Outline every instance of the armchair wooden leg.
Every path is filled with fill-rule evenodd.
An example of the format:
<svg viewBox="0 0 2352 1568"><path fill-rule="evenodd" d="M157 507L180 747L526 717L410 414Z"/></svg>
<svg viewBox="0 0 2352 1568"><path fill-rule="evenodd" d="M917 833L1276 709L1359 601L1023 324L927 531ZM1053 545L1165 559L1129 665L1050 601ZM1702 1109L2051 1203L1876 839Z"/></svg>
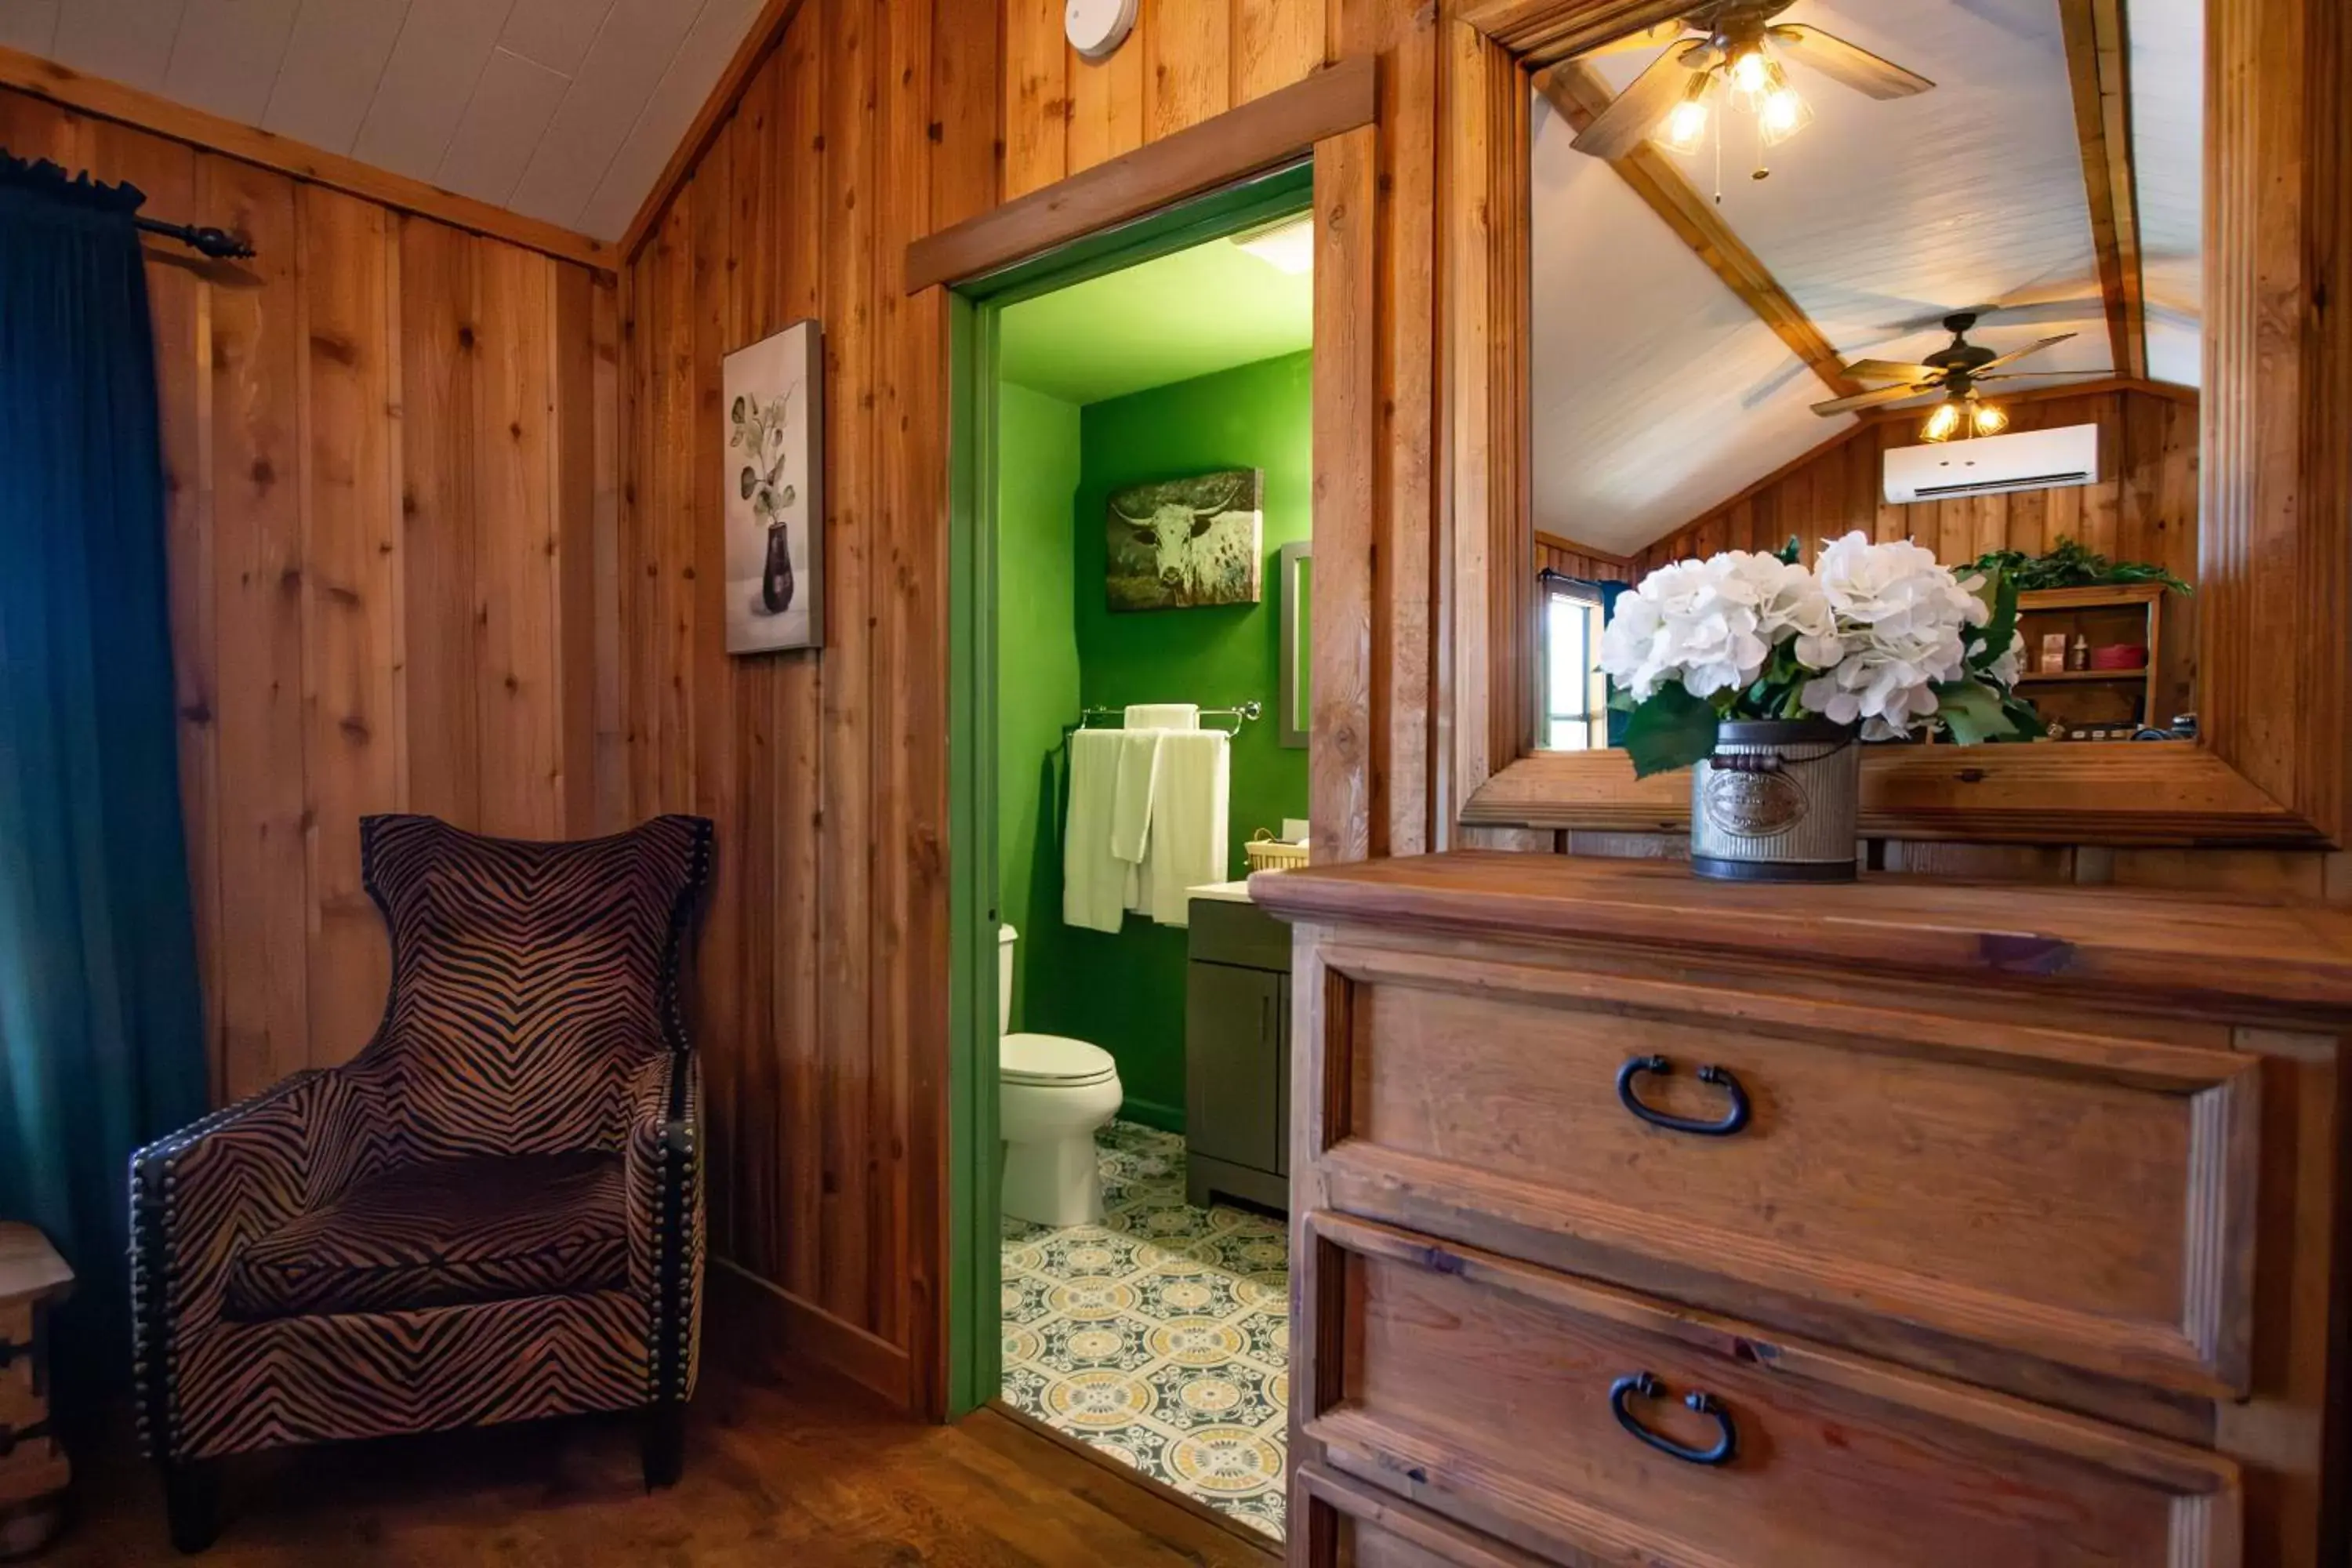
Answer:
<svg viewBox="0 0 2352 1568"><path fill-rule="evenodd" d="M643 1469L646 1487L649 1491L676 1485L683 1472L683 1405L674 1400L660 1400L647 1407L643 1441Z"/></svg>
<svg viewBox="0 0 2352 1568"><path fill-rule="evenodd" d="M220 1527L216 1466L210 1462L166 1462L161 1465L171 1541L179 1552L193 1554L205 1552L216 1540Z"/></svg>

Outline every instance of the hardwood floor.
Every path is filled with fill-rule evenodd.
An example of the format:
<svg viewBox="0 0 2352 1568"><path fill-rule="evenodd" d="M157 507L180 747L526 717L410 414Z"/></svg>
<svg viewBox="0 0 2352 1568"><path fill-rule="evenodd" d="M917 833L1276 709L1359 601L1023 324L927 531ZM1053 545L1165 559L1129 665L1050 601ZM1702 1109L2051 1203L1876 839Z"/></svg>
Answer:
<svg viewBox="0 0 2352 1568"><path fill-rule="evenodd" d="M880 1408L870 1394L828 1374L798 1368L745 1371L713 1365L690 1411L686 1476L677 1489L648 1496L640 1486L635 1424L602 1417L249 1458L226 1472L227 1526L218 1545L198 1561L213 1568L383 1568L463 1563L496 1568L793 1566L802 1568L1273 1568L1275 1554L992 1411L952 1427L927 1427ZM77 1519L42 1568L101 1568L169 1562L158 1489L150 1469L126 1453L89 1457L77 1479Z"/></svg>

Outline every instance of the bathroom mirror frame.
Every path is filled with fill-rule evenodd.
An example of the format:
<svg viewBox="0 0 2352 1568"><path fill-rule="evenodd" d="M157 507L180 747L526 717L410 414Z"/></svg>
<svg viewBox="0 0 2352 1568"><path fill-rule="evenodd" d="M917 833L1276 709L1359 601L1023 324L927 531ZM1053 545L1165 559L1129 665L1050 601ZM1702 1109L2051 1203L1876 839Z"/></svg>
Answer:
<svg viewBox="0 0 2352 1568"><path fill-rule="evenodd" d="M1867 837L2103 844L2343 844L2352 814L2352 159L2343 132L2352 31L2336 0L2206 0L2205 370L2201 404L2197 689L2202 740L2119 744L1872 747L1864 757L1861 830ZM1440 306L1449 408L1454 819L1466 827L1682 832L1689 823L1686 772L1636 780L1622 752L1555 752L1536 750L1536 582L1529 479L1529 134L1537 72L1607 40L1683 15L1689 0L1477 0L1441 20L1439 242L1445 284ZM2056 0L2088 15L2096 0Z"/></svg>
<svg viewBox="0 0 2352 1568"><path fill-rule="evenodd" d="M1311 729L1311 688L1310 648L1307 636L1310 617L1302 612L1312 595L1312 541L1297 541L1282 545L1277 552L1277 585L1279 599L1279 649L1277 736L1281 748L1304 750L1309 746Z"/></svg>

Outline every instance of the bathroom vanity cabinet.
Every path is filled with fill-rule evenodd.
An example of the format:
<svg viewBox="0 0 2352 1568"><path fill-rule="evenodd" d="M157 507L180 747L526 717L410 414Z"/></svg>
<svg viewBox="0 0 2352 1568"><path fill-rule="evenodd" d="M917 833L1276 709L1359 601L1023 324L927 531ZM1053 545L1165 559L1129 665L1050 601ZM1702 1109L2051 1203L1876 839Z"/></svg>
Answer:
<svg viewBox="0 0 2352 1568"><path fill-rule="evenodd" d="M1277 1210L1286 1210L1290 1041L1289 931L1255 904L1197 897L1190 903L1186 1028L1187 1201L1202 1207L1220 1195Z"/></svg>

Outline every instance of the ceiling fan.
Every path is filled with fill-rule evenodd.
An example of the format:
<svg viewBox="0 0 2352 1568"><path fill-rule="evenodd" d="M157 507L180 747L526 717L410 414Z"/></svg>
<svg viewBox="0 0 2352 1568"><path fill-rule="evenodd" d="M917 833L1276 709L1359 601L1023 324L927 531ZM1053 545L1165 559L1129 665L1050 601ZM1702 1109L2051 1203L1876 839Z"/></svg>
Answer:
<svg viewBox="0 0 2352 1568"><path fill-rule="evenodd" d="M2004 354L1968 342L1965 334L1978 324L1979 311L1960 311L1944 317L1942 325L1954 335L1950 344L1916 363L1864 359L1841 367L1845 377L1860 381L1890 381L1893 384L1812 405L1812 412L1824 416L1936 395L1941 397L1921 433L1930 442L1948 439L1966 426L1971 436L1992 436L2008 427L2008 416L1998 406L1982 402L1978 389L1986 383L2075 374L2072 372L1992 372L2077 335L2072 331L2043 339Z"/></svg>
<svg viewBox="0 0 2352 1568"><path fill-rule="evenodd" d="M1788 79L1779 58L1783 50L1833 79L1875 99L1887 100L1916 94L1934 87L1933 81L1815 26L1771 21L1795 0L1712 0L1676 21L1666 22L1587 52L1595 55L1666 46L1663 53L1571 142L1577 150L1604 159L1621 158L1654 131L1669 149L1686 153L1698 149L1710 121L1710 102L1724 87L1756 113L1763 143L1775 146L1810 123L1812 111Z"/></svg>

